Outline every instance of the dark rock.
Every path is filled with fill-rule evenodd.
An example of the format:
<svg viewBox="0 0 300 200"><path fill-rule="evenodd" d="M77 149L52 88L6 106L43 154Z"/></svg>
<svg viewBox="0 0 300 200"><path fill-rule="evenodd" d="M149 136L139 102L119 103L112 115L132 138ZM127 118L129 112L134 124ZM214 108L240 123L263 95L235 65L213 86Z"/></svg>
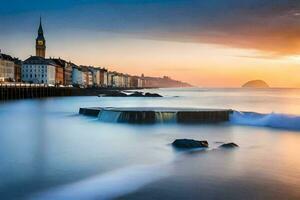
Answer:
<svg viewBox="0 0 300 200"><path fill-rule="evenodd" d="M137 91L133 93L128 95L130 97L163 97L161 95L154 93L147 93L143 94L142 92L137 92Z"/></svg>
<svg viewBox="0 0 300 200"><path fill-rule="evenodd" d="M115 92L110 94L109 96L114 97L125 97L128 95L122 92L117 91ZM108 96L107 94L106 96Z"/></svg>
<svg viewBox="0 0 300 200"><path fill-rule="evenodd" d="M106 90L108 91L104 91L97 96L102 97L162 97L162 96L156 93L145 93L136 91L130 94L127 94L121 91L115 90Z"/></svg>
<svg viewBox="0 0 300 200"><path fill-rule="evenodd" d="M219 146L221 148L234 148L239 147L237 144L233 143L226 143Z"/></svg>
<svg viewBox="0 0 300 200"><path fill-rule="evenodd" d="M156 93L145 93L145 97L162 97L162 96Z"/></svg>
<svg viewBox="0 0 300 200"><path fill-rule="evenodd" d="M128 96L133 97L144 97L143 93L141 92L135 92L133 93L128 95Z"/></svg>
<svg viewBox="0 0 300 200"><path fill-rule="evenodd" d="M172 144L174 147L179 148L189 149L194 148L208 148L208 146L209 146L207 141L199 141L191 139L176 139Z"/></svg>
<svg viewBox="0 0 300 200"><path fill-rule="evenodd" d="M100 97L125 97L128 95L124 93L121 91L106 91L98 95Z"/></svg>

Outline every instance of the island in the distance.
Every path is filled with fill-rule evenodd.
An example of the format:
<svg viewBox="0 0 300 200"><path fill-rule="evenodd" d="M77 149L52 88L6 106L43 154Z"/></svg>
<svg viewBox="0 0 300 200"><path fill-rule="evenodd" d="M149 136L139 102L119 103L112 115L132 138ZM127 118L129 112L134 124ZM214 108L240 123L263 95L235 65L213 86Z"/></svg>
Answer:
<svg viewBox="0 0 300 200"><path fill-rule="evenodd" d="M241 86L244 88L269 88L269 86L265 81L261 80L252 80L250 81L249 81Z"/></svg>

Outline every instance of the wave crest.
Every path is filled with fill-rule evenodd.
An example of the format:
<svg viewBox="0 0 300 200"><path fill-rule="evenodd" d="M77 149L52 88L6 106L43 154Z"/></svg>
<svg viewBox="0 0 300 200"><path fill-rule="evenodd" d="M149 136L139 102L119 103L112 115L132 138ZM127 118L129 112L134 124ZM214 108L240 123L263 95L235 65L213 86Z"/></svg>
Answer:
<svg viewBox="0 0 300 200"><path fill-rule="evenodd" d="M238 125L259 126L284 129L293 130L300 130L300 116L273 113L267 114L263 114L252 112L242 112L234 111L230 116L230 122L233 124Z"/></svg>

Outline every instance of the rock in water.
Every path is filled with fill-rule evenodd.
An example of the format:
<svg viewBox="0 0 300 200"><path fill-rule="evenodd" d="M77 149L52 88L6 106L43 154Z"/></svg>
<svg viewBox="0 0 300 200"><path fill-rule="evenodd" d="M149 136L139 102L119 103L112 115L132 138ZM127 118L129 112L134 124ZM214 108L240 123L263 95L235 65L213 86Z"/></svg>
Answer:
<svg viewBox="0 0 300 200"><path fill-rule="evenodd" d="M145 93L145 97L162 97L162 96L156 93Z"/></svg>
<svg viewBox="0 0 300 200"><path fill-rule="evenodd" d="M237 144L233 143L226 143L219 146L221 148L234 148L239 147Z"/></svg>
<svg viewBox="0 0 300 200"><path fill-rule="evenodd" d="M98 97L127 97L127 93L126 95L125 93L121 91L107 90L109 91L103 91L100 95L99 93Z"/></svg>
<svg viewBox="0 0 300 200"><path fill-rule="evenodd" d="M142 92L135 92L131 94L128 96L133 97L162 97L162 96L156 93L147 93L143 94Z"/></svg>
<svg viewBox="0 0 300 200"><path fill-rule="evenodd" d="M249 81L242 86L244 88L269 88L269 86L265 81L261 80L251 80L253 81Z"/></svg>
<svg viewBox="0 0 300 200"><path fill-rule="evenodd" d="M128 96L133 97L143 97L144 96L142 92L137 92L137 91L133 93L128 95Z"/></svg>
<svg viewBox="0 0 300 200"><path fill-rule="evenodd" d="M189 149L194 148L208 148L208 146L209 146L207 141L199 141L191 139L176 139L172 144L174 147L179 148Z"/></svg>

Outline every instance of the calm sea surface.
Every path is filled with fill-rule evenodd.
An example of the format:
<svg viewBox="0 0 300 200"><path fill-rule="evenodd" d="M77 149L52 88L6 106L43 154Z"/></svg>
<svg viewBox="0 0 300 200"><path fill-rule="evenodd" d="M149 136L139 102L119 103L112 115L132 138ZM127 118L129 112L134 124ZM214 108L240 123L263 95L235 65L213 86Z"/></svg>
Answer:
<svg viewBox="0 0 300 200"><path fill-rule="evenodd" d="M76 97L52 98L37 100L23 100L0 103L0 199L31 199L54 200L137 199L251 199L300 199L300 89L264 89L258 90L236 89L161 89L151 91L161 93L165 98L120 98ZM172 123L149 125L136 125L102 122L98 119L78 115L79 108L93 106L144 107L230 108L237 111L232 114L230 122L216 125L183 125ZM211 148L201 151L177 151L169 144L178 138L186 138L208 140ZM233 150L217 149L221 142L235 142L241 147Z"/></svg>

